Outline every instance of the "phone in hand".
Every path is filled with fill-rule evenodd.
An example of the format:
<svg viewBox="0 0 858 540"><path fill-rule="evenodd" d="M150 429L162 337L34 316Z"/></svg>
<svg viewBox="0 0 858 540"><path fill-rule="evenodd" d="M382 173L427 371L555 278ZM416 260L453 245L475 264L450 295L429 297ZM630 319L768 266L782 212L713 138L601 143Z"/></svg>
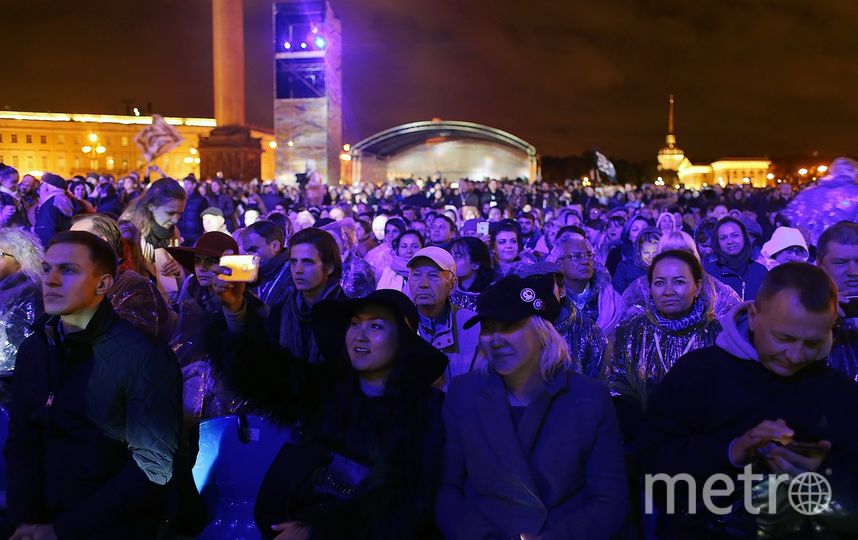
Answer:
<svg viewBox="0 0 858 540"><path fill-rule="evenodd" d="M844 318L858 318L858 296L850 296L846 298L847 302L845 304L841 304L844 314Z"/></svg>
<svg viewBox="0 0 858 540"><path fill-rule="evenodd" d="M219 276L221 280L229 282L251 282L256 280L258 276L259 266L259 255L225 255L220 258L219 265L231 269L231 275L221 274Z"/></svg>
<svg viewBox="0 0 858 540"><path fill-rule="evenodd" d="M477 232L478 236L489 236L490 225L488 221L480 221L477 225Z"/></svg>
<svg viewBox="0 0 858 540"><path fill-rule="evenodd" d="M827 451L828 447L819 442L808 442L794 441L783 446L784 448L798 454L806 456L821 453Z"/></svg>

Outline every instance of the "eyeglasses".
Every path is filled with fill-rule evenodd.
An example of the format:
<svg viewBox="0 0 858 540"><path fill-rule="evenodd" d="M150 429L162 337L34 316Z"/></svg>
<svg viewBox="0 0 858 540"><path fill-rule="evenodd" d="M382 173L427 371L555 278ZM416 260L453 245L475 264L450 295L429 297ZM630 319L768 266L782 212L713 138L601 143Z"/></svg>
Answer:
<svg viewBox="0 0 858 540"><path fill-rule="evenodd" d="M589 261L593 260L594 256L594 252L576 252L574 253L570 253L566 255L559 257L558 256L558 260L563 260L568 258L576 262L585 261Z"/></svg>

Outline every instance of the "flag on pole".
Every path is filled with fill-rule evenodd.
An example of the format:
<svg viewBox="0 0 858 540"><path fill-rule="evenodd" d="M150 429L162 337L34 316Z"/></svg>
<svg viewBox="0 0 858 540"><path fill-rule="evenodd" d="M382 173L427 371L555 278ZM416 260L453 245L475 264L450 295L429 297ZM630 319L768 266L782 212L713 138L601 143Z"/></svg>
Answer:
<svg viewBox="0 0 858 540"><path fill-rule="evenodd" d="M597 169L605 175L609 177L612 181L616 181L616 170L613 164L605 155L598 151L595 151Z"/></svg>
<svg viewBox="0 0 858 540"><path fill-rule="evenodd" d="M152 117L152 124L143 128L135 137L135 141L143 154L147 162L152 160L169 151L179 145L184 140L175 128L167 123L161 115L154 114Z"/></svg>

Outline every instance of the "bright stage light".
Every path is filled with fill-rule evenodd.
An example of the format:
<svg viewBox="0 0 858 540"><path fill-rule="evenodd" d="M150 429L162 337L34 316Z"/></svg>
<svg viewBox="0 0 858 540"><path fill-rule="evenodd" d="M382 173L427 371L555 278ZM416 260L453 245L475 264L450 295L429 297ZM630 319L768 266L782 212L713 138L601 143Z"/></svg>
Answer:
<svg viewBox="0 0 858 540"><path fill-rule="evenodd" d="M305 42L301 42L300 46L302 49L306 49L307 47L307 43Z"/></svg>
<svg viewBox="0 0 858 540"><path fill-rule="evenodd" d="M798 173L803 176L808 174L808 169L803 167L798 170Z"/></svg>
<svg viewBox="0 0 858 540"><path fill-rule="evenodd" d="M312 27L312 30L311 30L313 34L317 34L319 31L318 27Z"/></svg>
<svg viewBox="0 0 858 540"><path fill-rule="evenodd" d="M273 140L271 141L269 141L268 146L272 149L276 149L277 147L277 142Z"/></svg>
<svg viewBox="0 0 858 540"><path fill-rule="evenodd" d="M824 165L821 165L817 167L817 171L821 173L823 173L827 171L828 170L828 166Z"/></svg>
<svg viewBox="0 0 858 540"><path fill-rule="evenodd" d="M775 178L775 175L772 173L768 173L766 177L769 180L771 180Z"/></svg>
<svg viewBox="0 0 858 540"><path fill-rule="evenodd" d="M319 49L323 49L326 47L327 43L325 39L321 36L316 36L315 40L314 41L315 46Z"/></svg>
<svg viewBox="0 0 858 540"><path fill-rule="evenodd" d="M290 42L286 41L283 45L285 49L290 50L292 46Z"/></svg>

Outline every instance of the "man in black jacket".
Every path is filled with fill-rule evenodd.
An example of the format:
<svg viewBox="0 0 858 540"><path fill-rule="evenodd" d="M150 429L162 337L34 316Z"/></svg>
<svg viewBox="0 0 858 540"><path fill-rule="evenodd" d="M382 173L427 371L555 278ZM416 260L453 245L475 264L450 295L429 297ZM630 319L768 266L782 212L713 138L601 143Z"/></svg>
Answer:
<svg viewBox="0 0 858 540"><path fill-rule="evenodd" d="M699 349L680 358L651 396L641 439L642 469L651 475L668 475L679 492L673 494L680 509L671 511L671 492L661 492L662 509L657 534L663 539L756 537L799 538L852 538L857 531L855 520L858 497L858 424L854 418L858 405L858 387L844 374L826 365L837 315L837 287L823 271L807 263L787 263L774 268L764 280L755 301L738 305L722 322L723 330L713 347ZM819 514L809 518L795 506L794 479L810 472L823 476L830 487L830 500L820 499ZM670 486L671 480L651 476L643 482L658 489ZM786 478L773 483L770 474ZM724 508L727 515L716 515Z"/></svg>
<svg viewBox="0 0 858 540"><path fill-rule="evenodd" d="M12 539L79 539L154 538L161 521L164 488L171 477L181 422L181 376L172 351L117 316L105 296L116 274L116 257L108 244L89 232L73 231L56 234L50 243L43 263L43 297L46 315L34 322L34 333L19 347L10 406L10 430L5 452L8 463L8 511L10 524L18 527Z"/></svg>

